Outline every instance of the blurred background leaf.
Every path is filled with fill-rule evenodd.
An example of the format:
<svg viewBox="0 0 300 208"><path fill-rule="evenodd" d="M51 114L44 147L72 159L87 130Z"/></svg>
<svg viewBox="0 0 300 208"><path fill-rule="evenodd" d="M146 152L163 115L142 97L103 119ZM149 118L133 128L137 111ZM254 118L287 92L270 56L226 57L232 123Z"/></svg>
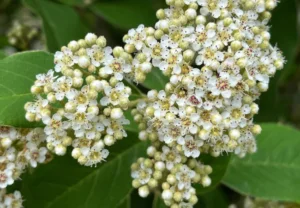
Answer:
<svg viewBox="0 0 300 208"><path fill-rule="evenodd" d="M36 13L40 15L43 21L43 26L46 38L47 46L49 51L52 52L58 51L63 46L68 44L71 40L75 40L84 38L88 31L87 27L83 24L81 20L79 15L75 12L73 8L65 5L60 4L45 0L24 0L25 4L32 8Z"/></svg>
<svg viewBox="0 0 300 208"><path fill-rule="evenodd" d="M95 2L95 4L91 6L91 10L96 14L102 17L110 23L116 27L126 30L137 27L138 25L143 24L146 26L151 26L153 27L156 21L156 10L154 9L153 0L125 0L127 1L121 0L107 0L105 1Z"/></svg>

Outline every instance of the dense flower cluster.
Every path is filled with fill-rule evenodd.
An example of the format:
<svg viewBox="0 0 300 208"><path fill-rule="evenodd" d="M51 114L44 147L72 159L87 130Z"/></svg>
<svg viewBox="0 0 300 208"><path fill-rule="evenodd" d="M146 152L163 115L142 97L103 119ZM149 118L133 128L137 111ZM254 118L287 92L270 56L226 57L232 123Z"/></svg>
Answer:
<svg viewBox="0 0 300 208"><path fill-rule="evenodd" d="M30 129L18 129L11 127L6 127L2 126L0 129L0 193L0 207L15 208L22 207L22 200L19 192L16 191L14 194L5 195L5 191L6 187L13 184L15 180L18 180L27 167L35 168L39 163L43 163L47 162L50 158L49 152L45 146L46 136L41 128Z"/></svg>
<svg viewBox="0 0 300 208"><path fill-rule="evenodd" d="M55 54L55 67L44 74L37 75L37 79L31 89L32 93L36 95L36 101L25 104L26 118L30 121L42 121L45 125L44 131L48 149L58 155L64 155L68 146L73 146L72 155L81 165L92 166L105 160L109 154L107 147L127 136L123 126L129 123L122 113L137 102L128 101L132 90L125 85L130 80L141 84L151 70L161 70L163 74L169 78L164 90L150 90L146 98L141 100L131 112L140 129L139 139L152 141L147 151L148 158L140 158L132 166L133 186L139 189L139 194L144 198L153 190L161 191L165 204L173 208L182 207L191 207L198 201L192 183L201 184L205 187L211 184L209 176L213 168L200 162L201 154L210 154L216 157L224 153L232 153L242 156L256 151L255 136L261 133L261 127L253 123L253 118L259 109L255 102L268 88L270 78L275 74L276 70L282 69L285 61L280 51L270 44L270 34L267 24L271 16L270 12L277 4L276 0L165 0L170 8L157 10L158 21L154 28L141 25L135 29L131 29L124 37L125 46L112 48L106 46L106 39L90 33L82 40L72 41Z"/></svg>
<svg viewBox="0 0 300 208"><path fill-rule="evenodd" d="M117 141L127 136L123 126L130 123L124 116L122 112L128 108L131 89L124 84L124 78L132 76L133 67L131 64L131 56L118 46L114 50L110 47L106 47L106 39L89 33L84 40L72 41L59 52L55 53L55 68L50 70L45 74L39 74L31 90L36 96L35 102L29 102L25 105L27 121L41 121L47 126L43 129L46 135L47 147L57 155L64 155L68 146L73 146L72 156L81 164L88 166L93 166L105 160L110 152L104 147L113 145Z"/></svg>
<svg viewBox="0 0 300 208"><path fill-rule="evenodd" d="M2 189L14 183L14 181L18 179L25 169L25 168L29 166L33 168L37 167L37 164L46 162L47 158L49 159L49 154L47 149L45 146L45 142L46 136L41 128L31 129L18 129L10 127L4 127L3 125L0 129L0 188Z"/></svg>
<svg viewBox="0 0 300 208"><path fill-rule="evenodd" d="M21 193L18 191L13 192L15 193L7 194L5 190L6 189L1 189L0 192L0 208L22 208L22 200Z"/></svg>
<svg viewBox="0 0 300 208"><path fill-rule="evenodd" d="M277 48L270 45L270 36L267 24L271 16L270 12L278 2L274 0L246 1L224 0L166 0L170 8L157 11L158 21L155 26L154 34L149 33L149 29L142 26L132 30L124 37L126 51L144 58L165 75L169 77L169 81L166 85L165 89L160 91L152 90L148 92L148 99L140 102L132 112L135 121L140 124L141 131L138 137L142 140L150 139L158 155L163 155L166 148L171 149L173 159L177 158L179 165L166 171L175 176L183 170L187 173L192 171L189 175L186 189L180 189L180 181L172 181L168 186L163 183L162 197L167 205L174 207L183 207L181 203L185 202L184 207L193 206L196 200L192 197L177 197L178 189L193 193L192 182L200 183L192 179L195 173L184 163L192 158L198 158L203 153L210 153L215 156L231 152L240 156L256 151L255 136L261 133L261 127L253 123L253 116L258 113L259 107L254 101L258 99L261 93L268 89L269 81L276 71L282 69L285 61L281 53ZM157 180L153 174L157 171L156 163L165 170L168 163L161 157L155 155L150 162L140 160L132 167L133 186L139 188L140 195L145 197L148 189L153 189L152 179ZM201 177L203 186L210 185L210 180L207 175ZM173 183L177 189L173 189ZM169 180L165 176L164 180Z"/></svg>

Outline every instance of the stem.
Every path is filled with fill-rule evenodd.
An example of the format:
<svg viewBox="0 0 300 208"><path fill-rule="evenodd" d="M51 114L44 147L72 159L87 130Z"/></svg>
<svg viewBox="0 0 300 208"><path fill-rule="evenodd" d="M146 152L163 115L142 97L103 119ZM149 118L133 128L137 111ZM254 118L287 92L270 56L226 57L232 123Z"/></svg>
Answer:
<svg viewBox="0 0 300 208"><path fill-rule="evenodd" d="M142 98L129 102L128 107L129 108L137 107L135 106L141 101L149 102L147 101L149 101L147 97L143 98Z"/></svg>

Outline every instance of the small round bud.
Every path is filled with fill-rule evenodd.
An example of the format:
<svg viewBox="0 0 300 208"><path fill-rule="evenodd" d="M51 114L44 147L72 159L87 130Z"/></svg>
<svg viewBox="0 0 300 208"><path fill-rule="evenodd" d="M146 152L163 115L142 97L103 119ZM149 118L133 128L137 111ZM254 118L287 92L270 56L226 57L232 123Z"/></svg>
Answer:
<svg viewBox="0 0 300 208"><path fill-rule="evenodd" d="M113 108L111 111L110 115L112 119L117 119L115 120L122 118L123 114L123 111L119 108Z"/></svg>
<svg viewBox="0 0 300 208"><path fill-rule="evenodd" d="M229 137L232 139L237 140L241 135L239 130L237 129L233 129L229 131Z"/></svg>
<svg viewBox="0 0 300 208"><path fill-rule="evenodd" d="M160 161L159 161L155 163L155 169L160 171L164 171L165 169L165 163Z"/></svg>
<svg viewBox="0 0 300 208"><path fill-rule="evenodd" d="M6 149L10 147L12 143L12 140L9 138L2 138L1 141L1 146Z"/></svg>
<svg viewBox="0 0 300 208"><path fill-rule="evenodd" d="M211 185L211 180L208 176L204 176L203 178L202 176L201 182L204 187L207 187Z"/></svg>
<svg viewBox="0 0 300 208"><path fill-rule="evenodd" d="M196 10L192 8L190 8L186 10L185 13L186 17L190 20L192 20L196 18L197 14Z"/></svg>
<svg viewBox="0 0 300 208"><path fill-rule="evenodd" d="M104 48L106 46L107 42L105 37L104 36L100 36L96 41L96 44L100 47Z"/></svg>
<svg viewBox="0 0 300 208"><path fill-rule="evenodd" d="M169 174L167 178L167 182L171 185L174 185L176 182L176 177L174 175L170 174Z"/></svg>
<svg viewBox="0 0 300 208"><path fill-rule="evenodd" d="M171 200L173 196L173 194L171 190L167 189L163 191L162 194L162 198L165 200Z"/></svg>
<svg viewBox="0 0 300 208"><path fill-rule="evenodd" d="M88 33L85 37L85 40L87 44L92 45L95 43L96 43L97 37L96 35L92 33Z"/></svg>
<svg viewBox="0 0 300 208"><path fill-rule="evenodd" d="M176 202L180 202L181 201L183 197L181 192L175 192L173 196L173 198Z"/></svg>
<svg viewBox="0 0 300 208"><path fill-rule="evenodd" d="M148 183L149 187L153 189L154 187L155 189L158 185L158 184L157 180L156 180L152 178L151 178Z"/></svg>
<svg viewBox="0 0 300 208"><path fill-rule="evenodd" d="M160 20L165 18L165 13L163 9L159 9L156 13L156 17Z"/></svg>
<svg viewBox="0 0 300 208"><path fill-rule="evenodd" d="M89 57L85 56L80 56L78 60L78 65L82 68L86 68L90 65L90 61Z"/></svg>
<svg viewBox="0 0 300 208"><path fill-rule="evenodd" d="M262 134L261 133L262 129L260 125L254 125L251 130L252 130L252 133L256 135Z"/></svg>
<svg viewBox="0 0 300 208"><path fill-rule="evenodd" d="M148 133L145 131L140 131L139 134L139 138L142 142L143 141L147 140L148 136Z"/></svg>
<svg viewBox="0 0 300 208"><path fill-rule="evenodd" d="M143 197L141 198L146 198L149 194L149 190L148 186L143 186L138 189L139 196Z"/></svg>
<svg viewBox="0 0 300 208"><path fill-rule="evenodd" d="M60 156L62 156L66 154L66 147L64 145L60 144L59 144L55 147L54 151L56 152L54 153Z"/></svg>
<svg viewBox="0 0 300 208"><path fill-rule="evenodd" d="M104 138L104 142L106 146L111 146L115 143L115 139L110 135L106 135Z"/></svg>
<svg viewBox="0 0 300 208"><path fill-rule="evenodd" d="M65 136L62 141L62 144L65 146L70 146L72 143L72 138L68 136Z"/></svg>
<svg viewBox="0 0 300 208"><path fill-rule="evenodd" d="M70 43L69 41L68 48L70 49L74 52L78 50L79 48L79 44L75 41L71 41Z"/></svg>
<svg viewBox="0 0 300 208"><path fill-rule="evenodd" d="M81 152L79 148L75 148L73 149L71 154L74 159L78 159L81 155Z"/></svg>

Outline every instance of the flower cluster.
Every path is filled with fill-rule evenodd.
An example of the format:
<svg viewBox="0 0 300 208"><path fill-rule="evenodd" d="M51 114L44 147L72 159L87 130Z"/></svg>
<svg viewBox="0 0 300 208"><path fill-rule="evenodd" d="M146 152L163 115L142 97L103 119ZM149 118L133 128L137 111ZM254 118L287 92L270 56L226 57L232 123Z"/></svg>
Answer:
<svg viewBox="0 0 300 208"><path fill-rule="evenodd" d="M75 41L71 41L67 47L62 47L61 51L55 53L55 67L44 74L37 74L35 84L31 87L31 92L36 95L36 101L25 104L26 114L26 119L30 121L42 121L45 125L44 131L46 135L47 148L58 155L64 155L68 146L73 146L72 155L81 164L88 166L93 166L105 160L110 152L105 148L112 145L117 141L127 136L123 126L130 123L124 116L122 112L128 108L131 89L124 84L125 79L133 76L132 57L121 48L117 47L113 49L110 47L106 47L106 39L90 33L83 40Z"/></svg>
<svg viewBox="0 0 300 208"><path fill-rule="evenodd" d="M0 189L0 207L3 208L22 208L22 200L21 193L18 191L13 192L15 193L7 194L5 190L6 189L2 189L1 191Z"/></svg>
<svg viewBox="0 0 300 208"><path fill-rule="evenodd" d="M192 187L192 183L196 183L201 184L205 187L211 185L211 180L208 175L212 172L212 168L208 165L203 164L194 159L189 159L182 154L175 148L172 149L167 146L162 146L161 150L151 145L147 150L148 158L139 158L138 161L131 166L133 180L132 184L134 188L138 188L139 194L142 197L148 197L150 190L160 189L160 185L162 189L162 197L166 205L170 206L176 204L181 207L189 206L195 205L198 201L195 188Z"/></svg>
<svg viewBox="0 0 300 208"><path fill-rule="evenodd" d="M42 121L45 126L44 130L48 149L58 155L64 155L68 146L73 146L72 155L81 165L92 166L105 160L109 154L107 147L127 136L123 126L130 122L124 117L123 112L137 103L132 114L140 129L139 139L152 141L147 151L149 158L141 158L132 165L133 186L138 189L141 196L146 197L150 191L161 191L165 204L173 208L182 207L191 207L198 201L192 183L201 184L205 187L211 184L209 176L213 168L200 162L201 154L210 154L217 157L225 153L232 153L242 156L256 151L255 136L261 133L261 127L253 123L253 116L258 113L259 108L255 101L259 98L260 94L268 89L270 79L276 71L282 69L285 61L279 49L270 45L270 34L267 24L271 16L270 12L277 4L277 0L165 0L170 8L157 10L158 21L154 28L141 25L131 30L122 38L126 46L112 48L106 46L106 39L90 33L82 40L72 41L55 54L55 67L44 74L39 74L30 91L36 96L36 101L25 104L26 118L30 121ZM169 78L164 90L150 90L146 98L138 102L130 102L131 89L126 84L130 80L139 83L144 82L147 74L152 70L161 70L163 74Z"/></svg>
<svg viewBox="0 0 300 208"><path fill-rule="evenodd" d="M285 61L279 49L270 44L270 34L267 24L271 16L270 11L274 9L277 4L276 0L246 1L222 0L166 0L170 8L157 10L157 16L159 20L156 24L154 30L140 26L136 29L130 30L124 38L125 50L135 56L142 57L155 68L152 70L160 70L170 79L163 91L152 90L148 92L147 99L140 102L132 112L135 121L139 123L141 128L139 136L141 140L149 139L161 155L164 149L168 148L177 153L175 158L188 158L179 162L179 167L167 170L174 176L181 173L181 168L188 172L190 167L184 164L192 158L198 159L200 155L209 153L216 157L224 153L233 153L242 157L247 153L256 152L256 145L255 136L261 133L261 127L253 123L253 116L258 113L259 107L255 102L259 97L261 93L267 91L270 79L276 71L282 69ZM160 158L149 158L152 163L139 161L133 168L134 187L138 188L142 197L146 196L147 191L153 184L149 181L146 188L143 182L146 179L156 179L153 174L157 171L154 164L159 163L162 167L168 165ZM172 187L167 191L163 188L162 197L167 205L174 207L182 207L183 200L176 200L174 193L168 194ZM193 205L195 200L191 200L189 206ZM189 183L194 182L191 175Z"/></svg>
<svg viewBox="0 0 300 208"><path fill-rule="evenodd" d="M33 15L30 10L25 8L22 8L18 10L14 16L16 16L13 20L9 29L7 33L7 36L9 44L17 49L22 50L35 49L39 49L43 48L41 33L41 21L36 19Z"/></svg>
<svg viewBox="0 0 300 208"><path fill-rule="evenodd" d="M299 207L299 205L295 203L289 202L273 201L260 199L247 196L243 199L243 203L240 203L238 207L236 204L232 204L228 207L231 208L236 208L240 207L245 208L257 208L261 207L268 208L275 208L273 207L280 208L288 208L295 207L295 208Z"/></svg>
<svg viewBox="0 0 300 208"><path fill-rule="evenodd" d="M0 207L7 208L22 208L22 200L20 192L16 191L12 194L7 194L5 193L7 186L12 185L16 180L20 179L21 175L27 167L36 168L38 164L44 163L48 162L51 158L50 154L46 147L46 136L41 128L29 129L18 129L11 127L0 126Z"/></svg>
<svg viewBox="0 0 300 208"><path fill-rule="evenodd" d="M40 163L45 163L49 158L49 152L45 146L45 142L46 136L41 128L31 129L18 129L10 127L6 127L2 126L0 129L0 188L5 189L9 185L13 184L15 180L19 179L21 174L23 173L26 167L30 167L35 168Z"/></svg>

